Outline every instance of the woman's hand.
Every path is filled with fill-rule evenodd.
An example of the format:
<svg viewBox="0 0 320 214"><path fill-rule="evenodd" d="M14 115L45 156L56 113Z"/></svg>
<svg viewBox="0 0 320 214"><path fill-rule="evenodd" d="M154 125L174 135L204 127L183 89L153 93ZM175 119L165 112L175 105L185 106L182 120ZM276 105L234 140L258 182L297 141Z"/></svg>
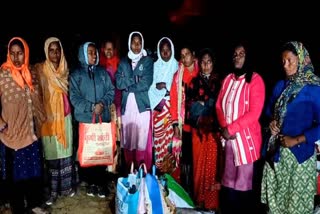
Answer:
<svg viewBox="0 0 320 214"><path fill-rule="evenodd" d="M280 144L284 147L286 148L290 148L296 145L305 141L305 139L304 135L299 136L295 137L287 136L283 135L279 135Z"/></svg>
<svg viewBox="0 0 320 214"><path fill-rule="evenodd" d="M222 128L221 133L223 137L227 140L231 140L236 138L236 137L234 134L232 137L229 133L227 128Z"/></svg>
<svg viewBox="0 0 320 214"><path fill-rule="evenodd" d="M95 103L94 112L96 115L100 115L103 111L104 107L104 105L100 103L97 103L96 105Z"/></svg>
<svg viewBox="0 0 320 214"><path fill-rule="evenodd" d="M274 120L270 122L272 123L269 124L269 128L271 132L272 136L274 136L280 133L280 130L277 124L277 122L278 121Z"/></svg>
<svg viewBox="0 0 320 214"><path fill-rule="evenodd" d="M174 131L174 136L172 137L175 137L179 139L181 139L181 135L180 130L178 126L175 126L173 127Z"/></svg>

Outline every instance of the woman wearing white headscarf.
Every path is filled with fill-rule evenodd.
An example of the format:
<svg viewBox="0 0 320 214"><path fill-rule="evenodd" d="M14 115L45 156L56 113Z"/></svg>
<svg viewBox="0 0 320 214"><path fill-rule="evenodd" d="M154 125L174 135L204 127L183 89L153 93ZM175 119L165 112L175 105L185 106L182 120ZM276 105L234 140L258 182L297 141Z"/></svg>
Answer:
<svg viewBox="0 0 320 214"><path fill-rule="evenodd" d="M129 34L128 46L129 50L127 56L121 59L116 75L116 87L122 91L121 109L122 119L122 124L121 147L124 148L124 153L127 165L130 166L133 161L137 165L144 161L149 169L152 163L152 140L151 117L150 103L148 95L148 91L153 79L153 61L151 57L149 57L144 49L144 42L142 34L136 31Z"/></svg>
<svg viewBox="0 0 320 214"><path fill-rule="evenodd" d="M178 63L174 56L174 46L171 40L167 37L164 37L159 40L157 47L157 52L158 58L154 65L153 83L150 88L148 93L150 101L151 108L153 111L153 129L154 137L155 157L155 161L158 168L162 169L162 161L165 156L170 153L173 134L173 130L170 112L170 90L174 74L178 68Z"/></svg>

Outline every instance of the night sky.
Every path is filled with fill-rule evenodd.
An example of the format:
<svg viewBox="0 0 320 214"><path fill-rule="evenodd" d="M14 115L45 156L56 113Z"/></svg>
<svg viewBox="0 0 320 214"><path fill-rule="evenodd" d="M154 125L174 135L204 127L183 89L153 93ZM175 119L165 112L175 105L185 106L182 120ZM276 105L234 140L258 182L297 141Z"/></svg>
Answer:
<svg viewBox="0 0 320 214"><path fill-rule="evenodd" d="M0 21L1 32L0 37L0 59L2 63L5 59L6 47L9 39L14 36L20 36L27 40L30 47L30 62L34 63L44 59L43 45L46 38L52 36L57 36L62 41L67 59L71 67L76 63L78 46L84 41L92 41L99 45L105 38L117 38L122 57L127 53L127 42L129 33L134 30L140 31L144 35L145 43L145 48L155 51L158 40L164 36L170 37L175 44L177 60L179 58L179 45L191 41L197 51L204 47L211 47L217 55L217 71L224 73L226 67L231 61L230 51L235 41L243 40L249 43L251 53L257 72L261 73L270 89L275 80L279 78L282 73L280 65L280 46L290 40L297 40L302 41L310 52L311 59L316 69L316 73L320 73L320 32L320 19L317 15L319 11L312 12L318 8L304 0L298 4L290 2L273 3L260 1L248 3L244 1L234 2L223 1L218 4L214 1L206 0L190 0L197 4L192 5L193 12L179 18L174 18L174 13L178 15L186 0L152 0L120 1L90 1L86 3L77 3L70 6L60 5L54 1L50 1L50 7L46 6L47 3L38 4L34 10L25 10L26 2L18 7L2 7L2 10L7 8L10 15L1 14Z"/></svg>

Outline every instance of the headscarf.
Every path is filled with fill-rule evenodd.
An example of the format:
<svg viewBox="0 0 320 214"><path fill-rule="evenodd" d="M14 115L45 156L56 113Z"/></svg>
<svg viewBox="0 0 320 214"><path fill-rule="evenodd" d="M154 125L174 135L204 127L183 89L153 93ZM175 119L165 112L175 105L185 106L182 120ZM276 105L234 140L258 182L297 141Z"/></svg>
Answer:
<svg viewBox="0 0 320 214"><path fill-rule="evenodd" d="M114 84L115 76L115 74L116 72L120 61L117 50L116 50L114 46L114 51L113 55L110 59L106 57L104 51L105 53L105 46L104 46L100 48L99 61L100 65L104 67L108 72ZM111 41L107 41L107 42L103 44L110 42L114 45Z"/></svg>
<svg viewBox="0 0 320 214"><path fill-rule="evenodd" d="M170 90L173 78L174 73L177 71L178 67L178 61L175 59L174 54L174 46L171 40L167 37L164 37L159 40L157 47L157 52L158 58L154 65L153 82L148 92L150 101L151 109L154 109L160 102L165 96L167 90ZM171 46L171 57L168 62L166 62L162 59L161 55L160 44L163 39L164 41L164 39L168 40L170 42ZM166 84L166 89L164 88L160 90L159 91L156 87L156 83L160 83L158 82L165 82Z"/></svg>
<svg viewBox="0 0 320 214"><path fill-rule="evenodd" d="M56 136L59 143L61 143L66 149L67 143L65 132L65 122L64 124L65 117L64 106L69 104L64 102L63 96L67 96L68 92L68 79L69 71L66 59L64 53L63 48L59 39L54 37L50 37L45 41L44 50L46 58L45 62L43 64L43 74L48 84L43 90L45 99L44 104L47 116L47 121L42 127L42 136ZM61 49L61 56L58 68L56 70L53 64L49 59L48 48L52 42L59 42Z"/></svg>
<svg viewBox="0 0 320 214"><path fill-rule="evenodd" d="M116 72L120 61L119 57L118 52L115 47L112 48L114 48L113 53L113 55L109 60L104 53L105 49L105 46L104 46L100 48L100 60L99 58L100 65L101 65L108 70L112 70L110 71L114 73ZM108 41L103 44L106 44L108 42L110 42L114 45L115 44L110 41Z"/></svg>
<svg viewBox="0 0 320 214"><path fill-rule="evenodd" d="M128 41L128 50L129 48L128 55L129 59L131 59L133 63L137 63L142 57L147 55L147 53L145 49L144 48L144 41L143 37L141 33L137 31L133 31L135 32L130 33ZM142 45L140 53L136 54L131 50L131 43L132 35L135 34L139 34L141 38Z"/></svg>
<svg viewBox="0 0 320 214"><path fill-rule="evenodd" d="M291 41L290 44L292 44L296 51L298 56L298 65L297 72L289 78L287 86L277 100L275 104L273 119L276 120L280 130L283 124L283 121L286 115L288 102L294 99L305 85L320 85L320 78L314 74L314 68L311 62L311 60L308 52L302 43L295 41ZM275 136L272 136L269 140L269 145L274 145L275 141Z"/></svg>
<svg viewBox="0 0 320 214"><path fill-rule="evenodd" d="M35 91L34 90L32 83L32 77L29 68L29 49L28 45L25 40L19 37L13 37L9 42L7 52L7 60L1 65L1 69L10 71L11 75L13 79L20 87L24 89L25 83L27 84L31 91ZM12 41L17 40L21 41L24 47L24 62L20 68L16 67L13 63L10 56L10 45Z"/></svg>

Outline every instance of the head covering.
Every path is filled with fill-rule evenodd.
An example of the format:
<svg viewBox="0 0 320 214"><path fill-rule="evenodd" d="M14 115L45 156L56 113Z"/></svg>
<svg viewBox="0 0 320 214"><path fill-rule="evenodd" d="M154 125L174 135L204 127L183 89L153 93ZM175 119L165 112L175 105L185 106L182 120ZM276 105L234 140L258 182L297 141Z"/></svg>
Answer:
<svg viewBox="0 0 320 214"><path fill-rule="evenodd" d="M59 39L55 37L50 37L45 41L44 50L46 58L43 69L44 73L48 80L50 80L51 84L55 86L56 90L62 90L66 95L68 92L68 79L69 71L67 62L64 53L63 48ZM58 68L56 70L53 64L49 59L49 52L48 54L49 45L53 42L58 42L60 46L61 50L61 56Z"/></svg>
<svg viewBox="0 0 320 214"><path fill-rule="evenodd" d="M69 103L65 103L68 99L63 99L68 93L68 79L69 71L66 59L64 53L63 48L59 39L55 37L50 37L45 41L44 50L46 58L45 62L43 64L43 74L48 84L43 90L45 100L44 101L44 106L46 111L47 117L47 121L43 125L41 131L43 136L56 136L59 143L61 143L66 149L67 145L67 141L65 133L65 114L69 113L64 111L64 105L69 105ZM52 42L58 42L60 46L61 50L61 55L59 65L57 69L53 65L49 58L49 47Z"/></svg>
<svg viewBox="0 0 320 214"><path fill-rule="evenodd" d="M119 59L118 52L114 45L115 44L111 41L106 41L102 47L100 48L100 52L99 61L100 65L104 67L108 70L112 70L112 72L114 72L116 71L120 60ZM114 49L113 52L113 56L111 58L107 58L105 55L105 44L108 43L112 43Z"/></svg>
<svg viewBox="0 0 320 214"><path fill-rule="evenodd" d="M294 99L305 85L320 85L320 78L314 74L314 68L311 62L310 57L308 52L302 43L295 41L291 41L290 44L292 44L295 49L298 56L298 66L297 71L290 79L289 77L288 83L286 87L280 96L276 101L274 110L273 119L276 120L280 128L282 127L283 121L287 111L287 107L288 103ZM271 137L269 141L269 145L273 145L275 141L275 137Z"/></svg>
<svg viewBox="0 0 320 214"><path fill-rule="evenodd" d="M93 73L95 69L95 68L99 63L99 53L97 49L96 50L96 54L97 56L96 61L94 65L89 65L88 58L88 49L89 45L93 45L96 47L95 43L91 42L87 42L81 45L80 45L78 53L78 59L82 67L87 70L89 78L92 79L94 75Z"/></svg>
<svg viewBox="0 0 320 214"><path fill-rule="evenodd" d="M33 91L32 78L29 68L29 49L28 45L25 40L19 37L13 37L9 42L7 52L7 57L6 62L1 65L2 69L10 71L12 77L15 82L22 88L24 88L26 82L31 91ZM14 40L18 40L23 44L24 52L24 62L20 68L16 67L13 63L10 56L10 45Z"/></svg>
<svg viewBox="0 0 320 214"><path fill-rule="evenodd" d="M132 31L134 32L130 33L128 41L128 50L129 48L128 55L129 59L131 59L133 63L135 63L139 61L142 57L142 56L146 56L147 54L146 50L144 48L144 41L143 37L141 33L137 31ZM136 54L131 50L131 41L133 34L139 34L141 38L142 45L140 53Z"/></svg>
<svg viewBox="0 0 320 214"><path fill-rule="evenodd" d="M158 58L154 65L153 82L148 92L150 101L151 109L154 109L160 102L165 96L167 90L171 91L170 90L173 78L174 73L177 71L178 67L178 61L175 59L174 46L171 40L167 37L164 37L159 40L157 47L157 52ZM167 62L162 59L161 54L160 46L161 42L165 39L170 42L171 46L171 58ZM159 91L156 87L156 83L160 83L158 82L165 82L166 84L166 89L164 88L160 90Z"/></svg>
<svg viewBox="0 0 320 214"><path fill-rule="evenodd" d="M89 66L88 59L88 46L90 45L94 45L96 47L95 43L91 42L85 42L84 44L80 45L78 53L78 59L82 66L87 67ZM95 63L96 64L92 66L95 66L99 64L99 53L97 49L96 51L97 58Z"/></svg>

